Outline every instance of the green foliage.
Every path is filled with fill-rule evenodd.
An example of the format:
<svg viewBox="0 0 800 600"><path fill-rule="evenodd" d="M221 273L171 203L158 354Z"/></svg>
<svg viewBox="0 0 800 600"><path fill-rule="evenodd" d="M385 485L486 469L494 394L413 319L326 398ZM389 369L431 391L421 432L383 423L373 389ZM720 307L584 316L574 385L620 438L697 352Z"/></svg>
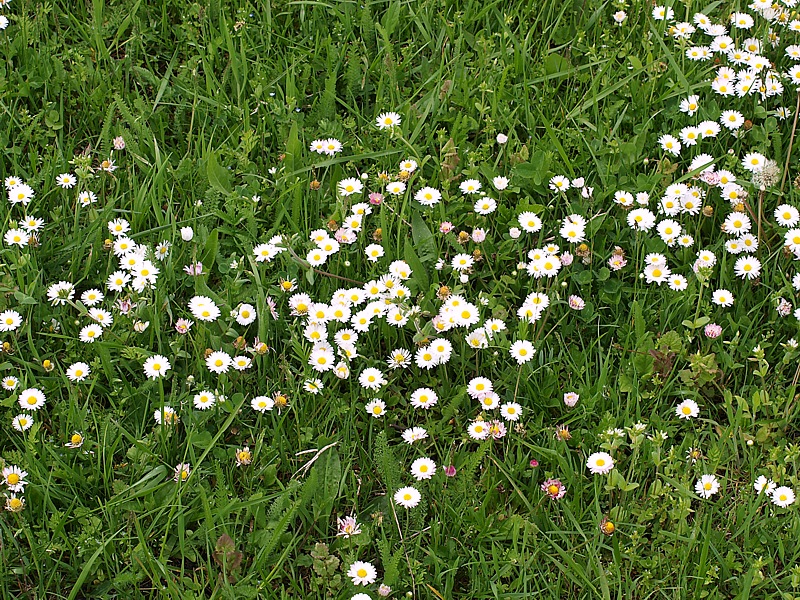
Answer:
<svg viewBox="0 0 800 600"><path fill-rule="evenodd" d="M720 97L708 89L716 67L686 58L687 42L672 38L668 28L702 9L722 23L735 11L754 12L742 3L674 4L674 22L654 21L651 3L582 1L372 2L129 0L82 2L15 0L1 10L11 21L0 33L0 179L19 175L37 192L30 206L0 206L4 234L28 213L46 220L36 245L0 249L0 309L20 312L21 328L2 333L1 376L16 376L21 387L0 397L2 465L20 465L28 474L24 509L0 516L3 598L349 598L358 591L345 573L356 559L376 564L379 583L421 598L800 598L797 504L780 509L752 488L759 474L799 490L797 319L777 315L781 298L796 306L793 262L773 211L780 203L798 204L796 131L777 109L796 110L793 82L782 98ZM326 373L321 394L306 392L311 344L287 300L296 291L325 302L338 290L379 279L400 258L411 268L405 307L415 307L403 329L378 320L360 337L348 380ZM651 209L670 184L699 182L685 166L706 150L746 188L763 271L755 281L737 278L720 229L731 205L711 186L702 204L714 210L680 217L694 246L669 245L652 232L631 231L615 191L649 192ZM111 294L104 283L117 266L107 222L126 218L133 241L154 250L163 241L171 243L154 289ZM354 245L319 267L307 263L311 230L338 230L355 201L336 192L339 180L364 175L365 192L382 190ZM479 349L467 343L463 328L440 335L432 321L448 292L476 303L482 320L500 318L507 325ZM466 430L478 418L500 418L464 391L475 376L490 378L502 404L518 401L524 412L501 439L476 442ZM730 109L742 111L749 124L671 156L660 151L658 139ZM756 36L780 73L788 72L792 31L759 18L753 30L728 29L737 44ZM453 341L452 359L432 369L387 369L386 359L395 347L414 351L437 336ZM553 280L527 277L528 250L553 242L575 258ZM90 288L102 289L114 322L95 343L79 341L91 308L80 295ZM689 283L681 293L639 279L647 255L660 253ZM174 329L195 294L212 298L223 312L216 322L196 322L186 336ZM740 162L752 150L777 161L782 180L760 191ZM48 397L24 433L10 426L19 409L19 392L34 386ZM251 369L215 375L207 371L205 355L219 350L253 359ZM458 184L475 177L499 206L491 215L478 215ZM586 217L586 248L561 240L557 226L570 213ZM524 322L515 312L531 292L545 293L551 303L540 321ZM548 185L553 176L584 177L595 194L553 194ZM399 179L398 162L409 157L418 164L401 195L387 194L382 172ZM258 262L251 249L279 234L291 249L269 263ZM589 477L585 459L601 448L617 461L608 477ZM141 372L144 361L160 353L173 363L168 376L151 381ZM428 411L409 407L410 393L423 385L437 392L440 402ZM532 340L538 353L521 367L508 359L511 342ZM78 293L66 304L52 304L46 289L60 280L73 282ZM421 490L421 504L409 510L394 504L393 493L408 484ZM700 499L694 483L704 473L715 473L723 486L711 499ZM382 369L389 382L373 393L357 382L366 366ZM523 210L542 216L543 230L510 236ZM409 465L425 455L438 465L432 480L414 481ZM329 157L308 151L314 139L342 140L344 150ZM261 413L249 405L258 396L285 396L288 405ZM428 184L442 191L442 203L424 208L413 193ZM377 130L374 119L384 111L398 111L403 124L389 131ZM361 534L336 536L336 517L357 516ZM680 421L674 407L686 398L698 403L700 418ZM676 108L691 93L701 94L701 111L691 119ZM548 477L561 479L567 495L552 501L540 487ZM474 257L465 282L449 266L456 253ZM720 264L694 271L692 263L701 248L714 252ZM243 326L231 314L247 302L255 307L259 320ZM80 360L92 370L86 382L72 382L66 370ZM410 426L426 427L428 438L407 445L399 435ZM737 301L725 309L710 300L716 288L729 289ZM220 400L209 410L194 408L194 396L208 390ZM154 412L173 406L180 421L155 425ZM364 261L364 247L374 241L386 251L377 263ZM373 396L387 402L380 420L363 410ZM69 171L78 179L73 189L60 189L55 177ZM174 482L175 466L192 465L188 480ZM93 191L99 201L82 207L77 194ZM489 184L496 175L511 179L502 192ZM563 405L567 391L581 396L574 409ZM587 302L582 311L568 308L572 294ZM200 262L203 275L188 276L183 267ZM617 526L611 538L600 530L605 518ZM619 271L607 262L616 254L628 262ZM772 27L782 39L773 49L767 37ZM718 339L704 332L713 323L723 329ZM620 27L611 16L619 9L628 13ZM180 230L188 225L195 237L184 243ZM236 464L246 446L252 461Z"/></svg>

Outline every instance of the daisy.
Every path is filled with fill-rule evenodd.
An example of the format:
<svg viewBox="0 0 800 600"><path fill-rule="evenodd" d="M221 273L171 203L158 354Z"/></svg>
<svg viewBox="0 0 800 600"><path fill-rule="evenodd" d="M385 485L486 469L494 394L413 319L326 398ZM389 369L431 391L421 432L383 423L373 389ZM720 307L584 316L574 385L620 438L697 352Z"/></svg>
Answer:
<svg viewBox="0 0 800 600"><path fill-rule="evenodd" d="M750 256L744 256L738 259L737 259L734 265L734 273L743 279L751 280L759 276L761 268L761 263L757 258Z"/></svg>
<svg viewBox="0 0 800 600"><path fill-rule="evenodd" d="M506 324L502 320L498 319L487 319L483 326L490 340L495 333L501 332L506 330Z"/></svg>
<svg viewBox="0 0 800 600"><path fill-rule="evenodd" d="M310 354L308 364L318 372L325 372L335 368L335 357L334 353L330 348L324 347L315 347Z"/></svg>
<svg viewBox="0 0 800 600"><path fill-rule="evenodd" d="M550 179L549 183L549 187L552 191L559 192L565 192L570 189L570 183L569 179L563 176L555 176Z"/></svg>
<svg viewBox="0 0 800 600"><path fill-rule="evenodd" d="M182 482L187 480L191 472L191 468L189 463L179 463L174 470L174 477L173 477L176 482Z"/></svg>
<svg viewBox="0 0 800 600"><path fill-rule="evenodd" d="M665 134L660 137L658 141L659 144L664 151L676 156L680 154L682 147L680 141L672 135Z"/></svg>
<svg viewBox="0 0 800 600"><path fill-rule="evenodd" d="M406 184L402 182L391 182L386 187L386 191L393 195L400 195L404 193L406 189Z"/></svg>
<svg viewBox="0 0 800 600"><path fill-rule="evenodd" d="M440 202L442 195L437 189L430 187L425 187L419 190L418 190L414 197L416 201L425 206L433 206Z"/></svg>
<svg viewBox="0 0 800 600"><path fill-rule="evenodd" d="M25 502L24 498L18 498L15 494L11 493L6 499L5 507L8 511L17 513L23 511ZM0 29L2 29L2 19L6 19L4 16L0 16Z"/></svg>
<svg viewBox="0 0 800 600"><path fill-rule="evenodd" d="M81 205L85 207L96 202L97 201L97 197L95 193L91 191L83 191L78 194L78 200Z"/></svg>
<svg viewBox="0 0 800 600"><path fill-rule="evenodd" d="M43 228L44 224L44 219L26 215L24 219L20 220L19 223L20 227L29 233L36 232Z"/></svg>
<svg viewBox="0 0 800 600"><path fill-rule="evenodd" d="M421 494L415 487L403 487L396 491L394 495L394 499L395 503L406 508L413 508L417 506L421 500Z"/></svg>
<svg viewBox="0 0 800 600"><path fill-rule="evenodd" d="M531 212L523 212L518 217L518 222L523 230L529 233L535 233L542 229L542 220L535 214Z"/></svg>
<svg viewBox="0 0 800 600"><path fill-rule="evenodd" d="M603 475L608 473L614 468L614 460L607 452L597 452L590 455L587 460L587 466L592 474L599 474Z"/></svg>
<svg viewBox="0 0 800 600"><path fill-rule="evenodd" d="M260 244L253 247L253 252L256 262L271 262L282 250L273 244Z"/></svg>
<svg viewBox="0 0 800 600"><path fill-rule="evenodd" d="M416 161L412 159L406 159L400 163L399 167L401 171L404 171L408 173L413 173L417 169L418 165Z"/></svg>
<svg viewBox="0 0 800 600"><path fill-rule="evenodd" d="M792 228L800 222L800 212L793 206L786 204L781 204L774 210L774 216L779 226Z"/></svg>
<svg viewBox="0 0 800 600"><path fill-rule="evenodd" d="M15 245L19 246L21 248L27 246L30 240L30 235L22 229L9 229L4 236L5 243L10 246Z"/></svg>
<svg viewBox="0 0 800 600"><path fill-rule="evenodd" d="M718 480L714 475L706 474L698 479L695 485L695 492L702 498L707 499L718 492L720 487Z"/></svg>
<svg viewBox="0 0 800 600"><path fill-rule="evenodd" d="M493 410L497 408L500 404L500 396L495 392L490 392L482 395L479 399L483 410Z"/></svg>
<svg viewBox="0 0 800 600"><path fill-rule="evenodd" d="M472 255L463 253L455 255L452 260L451 265L454 270L461 271L468 269L473 266L474 262Z"/></svg>
<svg viewBox="0 0 800 600"><path fill-rule="evenodd" d="M643 208L635 209L629 212L627 218L627 223L632 229L637 230L648 231L654 227L656 222L656 217L649 209Z"/></svg>
<svg viewBox="0 0 800 600"><path fill-rule="evenodd" d="M128 221L122 218L118 218L108 222L108 229L111 235L117 237L125 235L126 233L130 231L130 225Z"/></svg>
<svg viewBox="0 0 800 600"><path fill-rule="evenodd" d="M122 292L125 286L129 283L131 278L130 275L122 271L116 271L109 276L106 284L109 290L116 292Z"/></svg>
<svg viewBox="0 0 800 600"><path fill-rule="evenodd" d="M252 463L253 456L251 451L249 447L245 446L245 447L236 450L235 454L237 467L242 466L246 466Z"/></svg>
<svg viewBox="0 0 800 600"><path fill-rule="evenodd" d="M227 372L231 366L233 361L230 355L223 351L213 351L206 358L206 365L210 372L219 374Z"/></svg>
<svg viewBox="0 0 800 600"><path fill-rule="evenodd" d="M505 420L514 422L518 420L522 413L522 407L518 403L514 402L510 402L503 404L500 408L501 415Z"/></svg>
<svg viewBox="0 0 800 600"><path fill-rule="evenodd" d="M675 412L678 418L686 420L700 416L699 415L699 407L697 403L690 399L686 399L676 406Z"/></svg>
<svg viewBox="0 0 800 600"><path fill-rule="evenodd" d="M4 180L4 184L7 190L9 190L17 186L22 184L23 182L19 177L13 176L9 176Z"/></svg>
<svg viewBox="0 0 800 600"><path fill-rule="evenodd" d="M367 368L359 375L359 382L362 387L374 391L380 389L387 381L380 370L375 368Z"/></svg>
<svg viewBox="0 0 800 600"><path fill-rule="evenodd" d="M458 186L463 194L475 194L479 192L482 186L482 185L478 180L474 179L467 179Z"/></svg>
<svg viewBox="0 0 800 600"><path fill-rule="evenodd" d="M255 396L251 401L251 406L256 412L264 413L273 409L274 405L274 401L270 398L266 396Z"/></svg>
<svg viewBox="0 0 800 600"><path fill-rule="evenodd" d="M730 130L737 130L743 125L745 120L743 116L740 112L732 110L727 110L722 112L720 119L720 124Z"/></svg>
<svg viewBox="0 0 800 600"><path fill-rule="evenodd" d="M241 305L240 305L236 313L236 322L242 326L246 326L254 322L257 317L256 309L250 304L246 303Z"/></svg>
<svg viewBox="0 0 800 600"><path fill-rule="evenodd" d="M727 290L723 289L718 289L713 292L712 297L712 302L718 306L727 307L731 306L734 302L734 298L732 294Z"/></svg>
<svg viewBox="0 0 800 600"><path fill-rule="evenodd" d="M84 436L79 432L75 431L70 437L70 441L64 445L67 447L72 449L76 449L79 448L83 445L84 441Z"/></svg>
<svg viewBox="0 0 800 600"><path fill-rule="evenodd" d="M18 401L19 406L24 410L36 411L43 407L46 401L46 398L43 392L35 388L29 388L22 391L19 396Z"/></svg>
<svg viewBox="0 0 800 600"><path fill-rule="evenodd" d="M14 186L8 190L8 199L11 204L21 204L24 206L28 205L35 194L34 190L29 185L21 183L15 186Z"/></svg>
<svg viewBox="0 0 800 600"><path fill-rule="evenodd" d="M467 386L467 392L471 398L478 399L493 391L493 384L488 378L482 377L477 377L470 380Z"/></svg>
<svg viewBox="0 0 800 600"><path fill-rule="evenodd" d="M751 172L755 172L763 168L766 161L766 157L762 154L758 153L749 153L745 155L742 161L743 168Z"/></svg>
<svg viewBox="0 0 800 600"><path fill-rule="evenodd" d="M790 487L782 486L774 489L771 495L772 502L777 506L785 508L789 506L795 502L795 493Z"/></svg>
<svg viewBox="0 0 800 600"><path fill-rule="evenodd" d="M220 316L221 312L219 308L210 298L203 296L195 296L188 302L188 307L194 317L199 320L209 322L213 322Z"/></svg>
<svg viewBox="0 0 800 600"><path fill-rule="evenodd" d="M246 370L251 367L252 361L249 357L245 356L237 356L232 359L232 365L234 369L238 371L242 371Z"/></svg>
<svg viewBox="0 0 800 600"><path fill-rule="evenodd" d="M150 357L144 362L143 367L144 372L147 378L152 379L156 379L165 375L171 369L171 365L168 359L161 355L155 355Z"/></svg>
<svg viewBox="0 0 800 600"><path fill-rule="evenodd" d="M492 182L496 190L501 191L506 190L509 184L509 179L505 177L501 176L497 176L493 178Z"/></svg>
<svg viewBox="0 0 800 600"><path fill-rule="evenodd" d="M379 115L376 120L376 126L380 129L392 128L401 124L401 119L400 115L394 112L386 112Z"/></svg>
<svg viewBox="0 0 800 600"><path fill-rule="evenodd" d="M7 310L0 313L0 332L7 332L16 330L22 324L22 317L16 310Z"/></svg>
<svg viewBox="0 0 800 600"><path fill-rule="evenodd" d="M22 471L18 466L12 465L2 469L2 473L3 483L8 487L9 491L16 492L24 492L24 486L28 484L25 478L29 473Z"/></svg>
<svg viewBox="0 0 800 600"><path fill-rule="evenodd" d="M566 493L566 486L558 479L546 479L541 485L541 490L545 492L551 499L557 500L562 498Z"/></svg>
<svg viewBox="0 0 800 600"><path fill-rule="evenodd" d="M33 417L29 414L23 413L14 417L12 424L13 428L18 431L22 432L28 430L34 424Z"/></svg>
<svg viewBox="0 0 800 600"><path fill-rule="evenodd" d="M679 110L687 115L692 116L699 110L699 97L696 95L691 95L680 102Z"/></svg>
<svg viewBox="0 0 800 600"><path fill-rule="evenodd" d="M76 362L67 369L66 374L69 379L74 382L80 382L85 380L91 372L90 366L83 362Z"/></svg>
<svg viewBox="0 0 800 600"><path fill-rule="evenodd" d="M430 369L439 364L439 357L434 353L430 347L421 347L423 348L418 348L415 354L415 363L419 368Z"/></svg>
<svg viewBox="0 0 800 600"><path fill-rule="evenodd" d="M156 410L154 413L154 419L157 424L174 425L178 423L180 419L178 414L172 407L165 405L162 410Z"/></svg>
<svg viewBox="0 0 800 600"><path fill-rule="evenodd" d="M113 323L113 317L111 313L105 310L98 308L91 308L88 312L89 317L96 321L101 327L105 328L109 326Z"/></svg>
<svg viewBox="0 0 800 600"><path fill-rule="evenodd" d="M56 177L56 182L58 186L64 189L70 189L76 185L77 181L76 177L70 173L62 173Z"/></svg>
<svg viewBox="0 0 800 600"><path fill-rule="evenodd" d="M84 305L91 307L101 302L105 296L100 290L94 289L85 290L81 296L81 300Z"/></svg>
<svg viewBox="0 0 800 600"><path fill-rule="evenodd" d="M753 485L755 490L757 494L763 492L768 496L772 494L776 487L775 482L767 478L763 474L756 479Z"/></svg>
<svg viewBox="0 0 800 600"><path fill-rule="evenodd" d="M411 473L413 477L419 481L432 478L436 471L436 465L434 461L429 458L421 457L414 461L411 466Z"/></svg>
<svg viewBox="0 0 800 600"><path fill-rule="evenodd" d="M378 259L384 256L385 252L382 246L378 244L370 244L364 249L368 261L373 262L373 263L378 261Z"/></svg>
<svg viewBox="0 0 800 600"><path fill-rule="evenodd" d="M382 417L385 412L386 405L385 402L379 399L373 399L370 403L366 404L365 407L366 412L376 418Z"/></svg>
<svg viewBox="0 0 800 600"><path fill-rule="evenodd" d="M672 20L674 17L674 10L670 7L663 6L659 5L654 7L652 11L652 16L654 20Z"/></svg>
<svg viewBox="0 0 800 600"><path fill-rule="evenodd" d="M477 440L483 440L489 437L490 433L490 429L487 423L481 420L476 420L471 423L468 427L468 433L471 438Z"/></svg>
<svg viewBox="0 0 800 600"><path fill-rule="evenodd" d="M412 393L410 397L410 403L414 408L421 409L428 409L436 405L438 401L438 396L431 388L419 388Z"/></svg>
<svg viewBox="0 0 800 600"><path fill-rule="evenodd" d="M474 210L477 214L482 215L486 215L490 214L496 210L497 206L497 202L492 198L488 197L484 197L476 202L474 206Z"/></svg>
<svg viewBox="0 0 800 600"><path fill-rule="evenodd" d="M511 346L509 350L511 356L516 360L519 365L521 365L529 361L534 357L536 350L531 342L524 340L516 340Z"/></svg>
<svg viewBox="0 0 800 600"><path fill-rule="evenodd" d="M428 437L427 431L423 428L419 427L414 427L405 430L402 435L403 440L410 445L417 441L425 439Z"/></svg>
<svg viewBox="0 0 800 600"><path fill-rule="evenodd" d="M363 184L359 178L347 178L339 181L337 188L340 195L345 196L361 193L363 190Z"/></svg>
<svg viewBox="0 0 800 600"><path fill-rule="evenodd" d="M676 291L682 291L688 288L688 280L683 275L677 274L671 274L668 279L668 285L671 290Z"/></svg>
<svg viewBox="0 0 800 600"><path fill-rule="evenodd" d="M13 391L18 385L19 381L17 377L13 376L7 376L3 378L1 383L3 388L8 391Z"/></svg>

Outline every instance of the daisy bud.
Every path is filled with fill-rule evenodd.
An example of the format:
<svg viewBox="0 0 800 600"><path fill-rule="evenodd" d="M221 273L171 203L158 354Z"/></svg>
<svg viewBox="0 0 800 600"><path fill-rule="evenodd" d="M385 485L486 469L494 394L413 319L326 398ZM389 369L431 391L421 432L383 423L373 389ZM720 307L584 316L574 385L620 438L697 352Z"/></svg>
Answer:
<svg viewBox="0 0 800 600"><path fill-rule="evenodd" d="M188 242L192 240L194 235L193 228L186 226L188 227L182 227L180 230L181 237L183 241Z"/></svg>
<svg viewBox="0 0 800 600"><path fill-rule="evenodd" d="M502 133L498 133L496 137L496 140L498 144L505 144L508 140L508 136Z"/></svg>

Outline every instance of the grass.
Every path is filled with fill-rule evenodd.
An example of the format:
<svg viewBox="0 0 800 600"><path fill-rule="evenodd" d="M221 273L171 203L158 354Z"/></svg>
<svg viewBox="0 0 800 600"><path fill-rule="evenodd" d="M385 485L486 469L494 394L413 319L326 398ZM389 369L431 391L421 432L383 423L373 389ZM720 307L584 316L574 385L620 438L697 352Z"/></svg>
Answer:
<svg viewBox="0 0 800 600"><path fill-rule="evenodd" d="M24 511L2 513L0 596L7 598L350 598L358 591L345 574L355 560L371 561L379 579L365 590L375 599L379 582L414 598L800 598L798 509L776 507L752 489L759 474L798 490L797 351L785 343L797 333L796 318L776 315L778 297L794 302L792 261L771 211L780 203L797 204L792 121L775 118L777 105L795 110L795 89L788 84L782 99L721 98L711 93L712 63L690 61L646 2L307 1L247 2L15 0L2 10L11 23L0 35L0 179L19 175L37 192L29 212L46 220L39 247L3 246L0 261L0 308L19 311L24 325L5 335L0 372L46 392L47 404L26 433L13 430L19 391L3 393L0 457L28 472ZM786 187L765 190L758 281L737 279L719 227L731 209L713 190L706 199L715 215L682 215L680 224L697 240L692 248L669 247L653 232L632 232L613 196L617 190L650 192L652 208L670 183L689 182L687 153L678 158L661 153L657 139L689 123L677 104L692 92L701 95L703 118L716 120L723 109L739 109L752 123L746 134L712 140L703 148L758 196L739 160L753 150L789 167ZM402 329L379 320L360 337L349 380L325 374L323 394L311 395L301 387L312 372L304 320L291 316L279 279L292 279L316 301L328 300L337 289L380 278L396 258L411 265L410 301L421 312ZM164 239L173 243L153 291L107 295L103 308L126 295L138 304L91 345L77 341L89 318L79 293L104 284L118 262L106 246L108 220L127 219L132 240L152 248ZM405 194L374 208L355 246L312 270L304 260L309 232L346 219L353 200L336 193L339 180L366 173L366 191L383 189L378 176L409 157L419 164ZM455 348L447 366L389 372L384 359L394 347L413 350L436 335L429 319L440 310L442 285L480 306L481 316L503 319L509 328L477 352L464 341L465 329L446 335ZM480 412L465 390L478 375L491 379L503 402L517 401L525 413L502 440L477 443L466 430ZM517 265L533 247L553 241L576 256L554 279L534 280ZM206 350L236 351L257 337L271 348L247 372L208 373ZM494 214L481 217L457 186L467 178L479 179L487 191L497 174L511 178ZM657 251L690 280L680 294L639 279L647 255ZM173 327L194 294L210 297L223 309L220 319L179 336ZM561 219L574 212L588 218L586 250L559 238ZM547 293L552 305L539 321L525 322L516 316L522 300L532 291ZM435 261L478 250L480 259L466 284ZM271 263L256 262L252 248L281 233L294 248ZM595 195L554 194L547 185L554 174L585 178ZM546 228L516 241L507 233L526 209L541 215ZM585 459L598 449L612 453L617 466L607 477L589 475ZM260 413L249 408L252 397L280 392L289 397L289 408ZM390 381L378 395L361 388L357 376L367 367L380 367ZM420 455L433 458L440 470L430 482L413 482L408 467ZM63 279L79 290L73 302L57 307L47 301L47 287ZM165 379L146 379L141 364L154 353L168 357L173 368ZM439 393L439 405L426 412L409 407L410 392L423 385ZM523 338L536 344L536 358L520 367L509 358L508 345ZM693 275L690 265L703 247L714 251L720 262L712 274ZM711 499L698 498L693 486L701 474L716 474L723 487ZM312 139L341 139L345 151L328 158L308 152ZM420 488L421 505L406 511L391 499L404 484ZM439 188L445 201L427 209L412 198L423 184ZM192 408L192 397L205 388L225 397L209 412ZM336 519L353 514L363 530L351 538L336 537ZM260 318L244 327L228 315L244 301L253 304ZM179 410L179 426L155 426L152 414L167 404ZM700 404L700 418L678 421L674 406L686 397ZM702 8L719 22L746 6L730 1ZM568 494L553 502L539 488L546 477L560 478ZM80 359L93 371L82 384L69 381L66 368ZM399 437L408 426L426 427L430 438L411 446ZM715 288L730 289L737 301L726 310L709 301ZM390 132L376 129L375 118L395 110L403 122ZM388 404L384 418L369 418L363 406L377 395ZM362 248L378 240L387 254L376 263L365 262ZM617 273L606 264L616 246L623 248L629 265ZM460 244L455 234L486 228L486 242ZM77 189L61 190L55 178L66 171L78 175ZM4 233L24 214L3 202ZM177 463L191 464L190 478L178 485L171 479ZM676 4L677 21L690 20L700 6ZM119 168L111 174L91 170L111 155ZM711 340L702 331L711 321L723 326L722 338ZM250 447L253 463L236 467L235 451ZM96 192L98 203L80 207L77 190ZM191 278L182 266L200 261L205 275ZM79 450L64 447L76 430L86 438ZM572 293L587 301L579 313L566 307ZM572 410L561 399L571 390L581 397ZM605 518L616 525L613 537L600 531ZM621 27L611 17L621 8L629 15ZM562 424L572 433L567 442L554 435ZM438 233L442 221L454 223L453 234ZM195 230L192 242L180 241L185 226ZM112 152L116 136L124 137L126 149ZM695 464L685 458L693 447L701 453ZM767 35L762 20L753 35Z"/></svg>

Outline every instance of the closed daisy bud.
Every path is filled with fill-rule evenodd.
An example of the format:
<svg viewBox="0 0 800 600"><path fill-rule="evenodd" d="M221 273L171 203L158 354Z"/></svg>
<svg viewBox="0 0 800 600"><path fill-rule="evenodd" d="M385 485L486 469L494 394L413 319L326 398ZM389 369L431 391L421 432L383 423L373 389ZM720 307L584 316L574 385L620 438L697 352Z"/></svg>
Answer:
<svg viewBox="0 0 800 600"><path fill-rule="evenodd" d="M616 528L614 523L606 517L604 517L600 524L600 528L602 533L610 537L615 532Z"/></svg>

